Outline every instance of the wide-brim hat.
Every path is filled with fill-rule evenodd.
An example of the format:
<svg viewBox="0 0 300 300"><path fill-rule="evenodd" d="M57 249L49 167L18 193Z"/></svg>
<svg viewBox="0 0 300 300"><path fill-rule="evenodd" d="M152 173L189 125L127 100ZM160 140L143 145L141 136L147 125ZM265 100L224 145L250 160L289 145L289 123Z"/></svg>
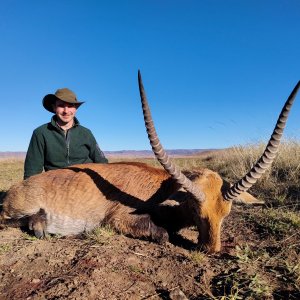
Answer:
<svg viewBox="0 0 300 300"><path fill-rule="evenodd" d="M78 101L75 93L69 89L67 88L61 88L56 91L55 94L47 94L43 99L43 104L44 108L50 112L55 113L54 108L53 110L53 105L57 99L68 103L75 104L77 108L82 104L85 102L81 101Z"/></svg>

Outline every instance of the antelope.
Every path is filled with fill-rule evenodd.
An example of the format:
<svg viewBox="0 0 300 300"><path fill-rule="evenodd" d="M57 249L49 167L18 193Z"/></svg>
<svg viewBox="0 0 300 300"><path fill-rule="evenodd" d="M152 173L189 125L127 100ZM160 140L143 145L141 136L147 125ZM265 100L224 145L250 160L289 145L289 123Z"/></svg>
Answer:
<svg viewBox="0 0 300 300"><path fill-rule="evenodd" d="M140 72L138 72L138 81L145 125L153 152L163 168L156 168L142 163L126 162L103 164L88 164L74 165L63 169L53 170L36 175L12 186L8 191L3 202L3 209L0 216L2 227L16 225L26 225L38 238L42 238L47 234L74 235L91 230L97 226L106 224L111 226L117 231L136 238L146 238L159 243L165 243L169 237L168 233L178 231L182 228L190 226L196 226L199 233L197 246L204 251L211 253L221 251L221 226L224 219L230 212L233 200L238 200L247 203L263 203L247 192L270 166L275 158L289 112L300 86L300 80L296 85L283 107L273 132L264 152L257 162L245 176L232 185L222 179L218 173L208 169L197 169L192 172L182 172L172 161L164 149L157 135L151 115Z"/></svg>

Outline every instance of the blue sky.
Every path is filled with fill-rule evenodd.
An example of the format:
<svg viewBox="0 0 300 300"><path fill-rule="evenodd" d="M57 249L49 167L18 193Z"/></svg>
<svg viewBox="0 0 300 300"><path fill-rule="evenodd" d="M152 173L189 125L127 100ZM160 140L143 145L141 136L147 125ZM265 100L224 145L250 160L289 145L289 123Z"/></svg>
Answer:
<svg viewBox="0 0 300 300"><path fill-rule="evenodd" d="M68 87L76 93L79 100L87 101L76 113L81 124L91 129L102 149L107 151L136 149L150 149L143 122L137 82L137 70L141 70L153 117L162 143L166 149L220 148L268 140L284 102L300 77L300 0L207 1L195 0L125 0L121 1L31 0L26 1L4 0L0 2L0 87L1 119L0 134L1 138L0 151L26 151L33 129L49 121L52 115L43 108L41 102L43 97L61 87ZM300 99L296 99L285 133L286 137L300 139Z"/></svg>

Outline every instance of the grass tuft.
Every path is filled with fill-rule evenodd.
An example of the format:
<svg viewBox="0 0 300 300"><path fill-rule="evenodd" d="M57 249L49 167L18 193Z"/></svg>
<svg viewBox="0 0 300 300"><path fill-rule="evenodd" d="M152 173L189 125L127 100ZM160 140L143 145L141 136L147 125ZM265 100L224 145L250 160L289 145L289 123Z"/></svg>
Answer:
<svg viewBox="0 0 300 300"><path fill-rule="evenodd" d="M191 261L192 261L200 265L201 263L202 265L206 258L206 256L204 252L196 251L191 251L190 256Z"/></svg>
<svg viewBox="0 0 300 300"><path fill-rule="evenodd" d="M7 244L3 244L5 245L0 245L0 255L5 253L11 250L12 248L12 246Z"/></svg>
<svg viewBox="0 0 300 300"><path fill-rule="evenodd" d="M86 233L86 237L98 244L103 245L105 245L109 243L110 238L116 234L115 230L111 227L107 225L103 226L101 226L97 227L90 232L88 232Z"/></svg>

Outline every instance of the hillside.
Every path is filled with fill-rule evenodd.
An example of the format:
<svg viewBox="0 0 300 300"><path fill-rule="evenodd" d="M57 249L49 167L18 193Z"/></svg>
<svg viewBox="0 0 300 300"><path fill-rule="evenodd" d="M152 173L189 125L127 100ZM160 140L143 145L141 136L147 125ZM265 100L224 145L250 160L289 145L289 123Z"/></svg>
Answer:
<svg viewBox="0 0 300 300"><path fill-rule="evenodd" d="M121 150L119 151L104 151L104 154L108 157L118 157L131 158L129 157L136 158L143 158L152 157L154 156L152 151L150 150ZM215 151L215 149L173 149L169 150L165 150L169 155L174 157L187 156L192 156L197 155L204 152L211 151ZM18 158L22 159L26 157L26 152L15 152L11 151L1 152L0 150L0 159L7 158Z"/></svg>

